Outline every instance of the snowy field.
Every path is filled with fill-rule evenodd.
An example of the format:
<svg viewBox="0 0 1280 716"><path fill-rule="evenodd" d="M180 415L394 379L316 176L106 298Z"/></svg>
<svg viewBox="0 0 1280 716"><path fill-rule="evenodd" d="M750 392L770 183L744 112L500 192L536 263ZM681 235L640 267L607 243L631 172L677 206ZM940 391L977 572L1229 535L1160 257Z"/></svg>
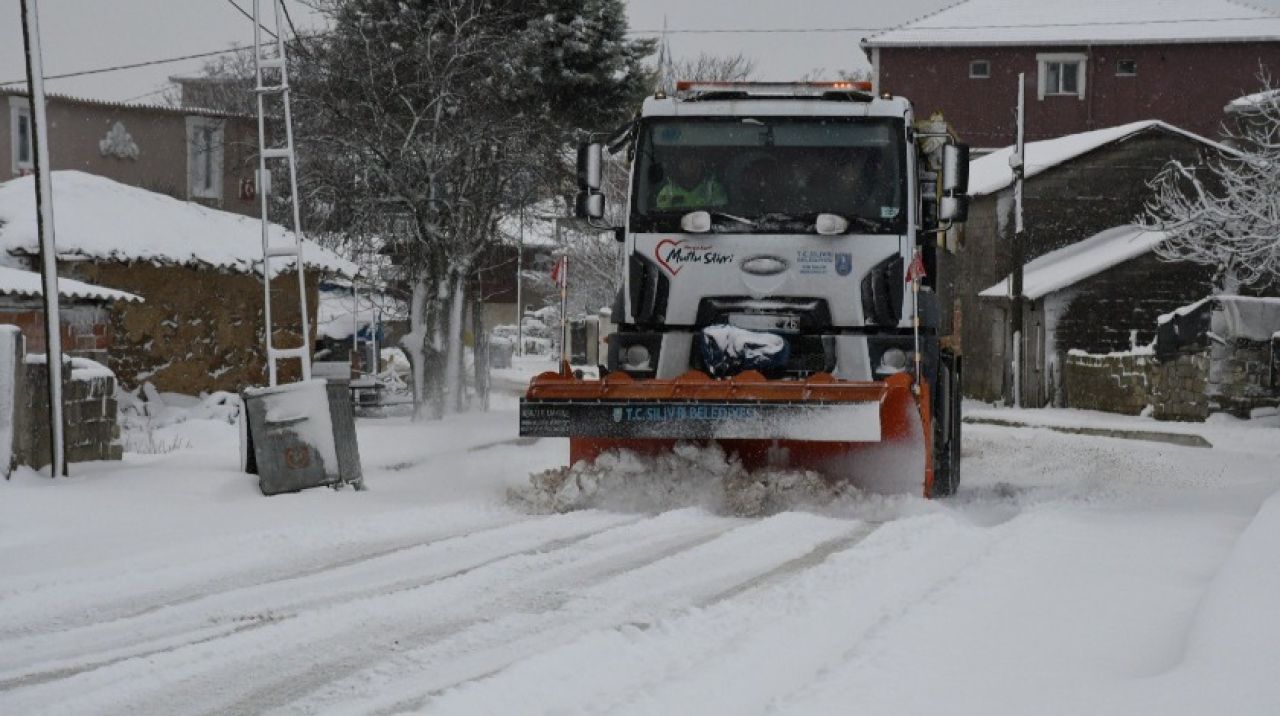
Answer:
<svg viewBox="0 0 1280 716"><path fill-rule="evenodd" d="M143 714L339 713L352 714L1280 714L1280 417L1174 427L1207 437L1212 449L1067 434L1040 428L966 425L964 483L955 499L847 497L824 507L749 519L719 513L692 494L638 502L629 510L534 514L507 494L566 457L564 440L515 440L516 414L508 397L493 411L417 426L398 418L359 421L367 492L322 490L264 499L251 477L237 473L237 428L214 416L156 429L157 454L128 453L124 462L75 466L76 476L56 482L23 470L0 490L0 713ZM985 415L1155 430L1169 426L1146 420L1063 412L1023 413L973 409Z"/></svg>

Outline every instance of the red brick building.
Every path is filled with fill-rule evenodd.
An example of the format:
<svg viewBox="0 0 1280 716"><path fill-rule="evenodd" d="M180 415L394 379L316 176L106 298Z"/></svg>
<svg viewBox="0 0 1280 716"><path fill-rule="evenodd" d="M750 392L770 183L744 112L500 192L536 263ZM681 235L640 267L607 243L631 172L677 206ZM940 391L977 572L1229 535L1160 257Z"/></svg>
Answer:
<svg viewBox="0 0 1280 716"><path fill-rule="evenodd" d="M1082 0L1068 3L1033 3L1004 0L968 0L863 40L862 46L872 64L875 88L911 98L918 116L940 111L968 143L979 148L1001 147L1014 141L1018 73L1026 73L1027 140L1044 139L1147 119L1158 119L1204 136L1217 136L1223 119L1223 108L1232 100L1258 90L1260 68L1280 73L1280 16L1230 0Z"/></svg>

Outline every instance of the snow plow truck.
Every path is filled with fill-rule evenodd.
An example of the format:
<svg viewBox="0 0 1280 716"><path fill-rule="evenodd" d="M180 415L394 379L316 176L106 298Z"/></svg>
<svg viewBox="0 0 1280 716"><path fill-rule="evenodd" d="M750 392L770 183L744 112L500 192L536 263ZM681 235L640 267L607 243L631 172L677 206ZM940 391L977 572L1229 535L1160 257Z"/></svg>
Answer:
<svg viewBox="0 0 1280 716"><path fill-rule="evenodd" d="M648 97L635 120L612 135L579 146L577 214L597 228L612 228L623 245L621 288L613 312L615 325L599 380L571 373L568 365L534 377L519 407L521 436L570 438L570 465L620 448L647 455L672 448L676 442L718 443L750 469L774 466L809 470L874 491L910 491L933 497L951 495L960 479L960 358L947 344L952 308L940 271L945 270L949 230L967 217L968 147L957 143L938 118L917 123L907 99L873 91L869 83L680 83L675 94ZM601 181L603 150L628 152L629 188L624 227L606 227Z"/></svg>

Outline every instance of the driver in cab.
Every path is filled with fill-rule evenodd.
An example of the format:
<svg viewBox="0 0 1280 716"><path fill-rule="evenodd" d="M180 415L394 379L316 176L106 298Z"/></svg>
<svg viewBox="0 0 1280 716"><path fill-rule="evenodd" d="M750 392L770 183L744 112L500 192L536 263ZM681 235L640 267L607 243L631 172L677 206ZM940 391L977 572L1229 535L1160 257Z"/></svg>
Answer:
<svg viewBox="0 0 1280 716"><path fill-rule="evenodd" d="M685 155L670 162L666 178L656 197L657 209L686 209L693 210L712 207L721 207L727 204L728 198L723 186L708 169L706 162L699 158Z"/></svg>

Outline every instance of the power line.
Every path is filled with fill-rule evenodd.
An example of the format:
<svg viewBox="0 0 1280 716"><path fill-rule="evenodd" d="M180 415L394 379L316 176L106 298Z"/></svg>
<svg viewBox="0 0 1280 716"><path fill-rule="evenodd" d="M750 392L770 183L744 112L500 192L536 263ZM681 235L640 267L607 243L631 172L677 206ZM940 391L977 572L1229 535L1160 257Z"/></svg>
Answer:
<svg viewBox="0 0 1280 716"><path fill-rule="evenodd" d="M46 80L55 80L125 70L135 69L149 66L179 62L188 60L228 54L239 52L248 48L241 47L222 50L198 53L174 57L158 59L128 64L83 70L55 75L48 75L43 78ZM0 86L26 83L27 79L0 82Z"/></svg>
<svg viewBox="0 0 1280 716"><path fill-rule="evenodd" d="M281 9L283 10L284 15L291 32L300 43L302 38L299 34L289 11L285 0L279 0Z"/></svg>
<svg viewBox="0 0 1280 716"><path fill-rule="evenodd" d="M254 16L245 10L234 0L225 0L242 15L249 19L251 22L255 20ZM277 39L277 35L260 23L258 23L258 27L260 28L274 39Z"/></svg>

